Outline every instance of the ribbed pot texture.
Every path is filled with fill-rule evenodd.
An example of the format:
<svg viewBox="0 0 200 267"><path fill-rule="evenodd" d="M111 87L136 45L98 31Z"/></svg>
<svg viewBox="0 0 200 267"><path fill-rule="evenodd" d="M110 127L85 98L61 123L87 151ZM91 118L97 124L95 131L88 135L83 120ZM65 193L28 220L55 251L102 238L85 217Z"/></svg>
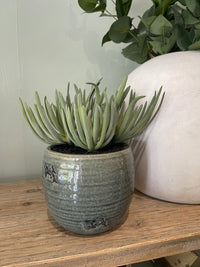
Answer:
<svg viewBox="0 0 200 267"><path fill-rule="evenodd" d="M133 158L131 148L127 146L123 150L111 153L99 154L74 155L60 153L53 151L49 146L45 151L43 163L43 185L47 204L49 210L57 222L66 229L72 232L89 235L104 232L109 230L123 221L128 210L134 186L134 173Z"/></svg>

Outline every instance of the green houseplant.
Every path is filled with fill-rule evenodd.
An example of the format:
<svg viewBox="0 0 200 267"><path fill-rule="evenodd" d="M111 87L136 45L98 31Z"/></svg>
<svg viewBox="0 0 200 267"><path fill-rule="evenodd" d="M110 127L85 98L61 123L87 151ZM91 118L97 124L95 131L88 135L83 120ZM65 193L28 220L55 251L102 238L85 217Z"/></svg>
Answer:
<svg viewBox="0 0 200 267"><path fill-rule="evenodd" d="M64 98L62 94L56 91L55 98L55 104L50 104L45 96L44 101L44 107L41 102L37 91L35 95L36 104L34 106L36 116L31 108L20 99L21 108L26 121L33 132L39 139L51 145L46 149L43 164L43 182L44 190L48 207L56 220L64 227L73 232L81 234L93 234L103 232L110 229L121 221L128 208L133 190L133 182L134 174L132 153L130 146L127 141L143 132L153 120L160 109L164 96L161 88L158 93L155 93L150 103L137 105L138 101L144 96L138 96L134 93L129 93L129 105L125 107L125 99L131 88L126 86L127 77L123 82L118 91L108 99L105 89L101 94L99 87L99 82L96 84L91 83L91 90L88 95L85 90L81 90L74 84L75 92L74 100L72 101L69 93L70 85L68 84L67 96Z"/></svg>
<svg viewBox="0 0 200 267"><path fill-rule="evenodd" d="M129 45L122 49L122 54L127 58L140 64L153 57L171 52L191 50L200 50L200 4L199 0L152 0L152 6L147 10L143 14L138 25L134 25L134 19L131 15L131 7L134 8L134 2L132 5L132 0L121 0L111 1L114 6L115 12L111 13L108 9L106 0L77 0L80 6L86 13L100 12L101 16L108 16L112 17L114 21L105 35L102 40L102 45L107 42L112 41L116 43L124 43Z"/></svg>

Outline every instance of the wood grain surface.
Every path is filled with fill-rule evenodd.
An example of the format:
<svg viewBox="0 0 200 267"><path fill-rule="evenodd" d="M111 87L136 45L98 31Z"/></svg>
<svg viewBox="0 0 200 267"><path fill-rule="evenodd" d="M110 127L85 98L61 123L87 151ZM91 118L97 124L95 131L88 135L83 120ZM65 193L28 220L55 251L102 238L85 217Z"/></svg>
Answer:
<svg viewBox="0 0 200 267"><path fill-rule="evenodd" d="M97 236L81 236L70 233L58 225L47 210L42 189L41 181L26 181L24 182L10 183L0 184L0 266L18 267L41 266L60 267L65 266L85 266L90 267L115 266L148 260L165 256L172 255L197 249L200 249L200 205L189 205L175 204L157 200L147 197L140 193L135 192L129 211L129 214L125 223L114 230Z"/></svg>

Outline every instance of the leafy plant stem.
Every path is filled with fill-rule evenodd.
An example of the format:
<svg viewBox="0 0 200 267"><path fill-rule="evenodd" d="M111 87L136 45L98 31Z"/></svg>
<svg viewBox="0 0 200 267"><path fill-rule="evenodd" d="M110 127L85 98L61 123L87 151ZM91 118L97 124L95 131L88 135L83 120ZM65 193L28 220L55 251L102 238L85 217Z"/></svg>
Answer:
<svg viewBox="0 0 200 267"><path fill-rule="evenodd" d="M112 14L109 10L106 9L105 12L107 12L107 14L111 16L112 18L113 16L113 19L117 21L117 20L116 16ZM127 32L138 42L139 42L138 38L129 30ZM133 24L132 26L135 28Z"/></svg>
<svg viewBox="0 0 200 267"><path fill-rule="evenodd" d="M138 39L129 29L128 33L138 42L140 41Z"/></svg>
<svg viewBox="0 0 200 267"><path fill-rule="evenodd" d="M164 27L162 31L163 40L163 43L166 44L165 31Z"/></svg>
<svg viewBox="0 0 200 267"><path fill-rule="evenodd" d="M109 15L115 20L117 21L116 15L113 15L110 11L106 9L105 12Z"/></svg>

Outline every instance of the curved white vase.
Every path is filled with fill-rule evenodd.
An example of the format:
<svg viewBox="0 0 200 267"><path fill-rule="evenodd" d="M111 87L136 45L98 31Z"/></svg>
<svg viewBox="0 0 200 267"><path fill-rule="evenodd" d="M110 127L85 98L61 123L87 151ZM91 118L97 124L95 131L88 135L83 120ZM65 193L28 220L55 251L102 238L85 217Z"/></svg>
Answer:
<svg viewBox="0 0 200 267"><path fill-rule="evenodd" d="M164 200L181 203L200 204L200 52L193 52L177 52L157 57L140 66L129 75L128 83L136 91L138 95L146 95L148 99L152 97L155 90L159 90L162 85L166 93L165 100L157 118L152 124L143 137L139 137L134 148L134 152L136 160L136 188L140 191L150 196Z"/></svg>

